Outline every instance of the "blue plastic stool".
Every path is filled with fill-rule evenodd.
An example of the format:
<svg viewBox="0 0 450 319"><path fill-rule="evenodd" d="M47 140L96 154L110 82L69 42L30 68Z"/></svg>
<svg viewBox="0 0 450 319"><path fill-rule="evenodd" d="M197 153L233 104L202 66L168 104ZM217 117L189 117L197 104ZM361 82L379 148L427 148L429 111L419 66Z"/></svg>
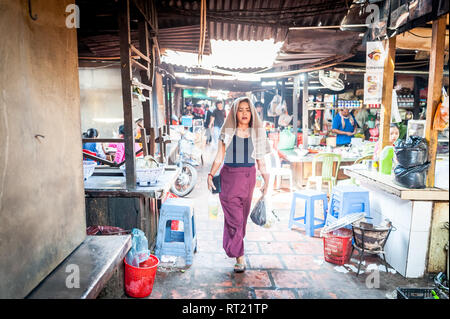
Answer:
<svg viewBox="0 0 450 319"><path fill-rule="evenodd" d="M370 217L370 211L369 192L364 188L352 185L340 185L334 187L332 192L330 201L328 209L328 216L331 222L332 221L338 218L341 218L349 214L358 213L364 212L366 217ZM325 221L328 225L329 220ZM350 224L347 228L351 228Z"/></svg>
<svg viewBox="0 0 450 319"><path fill-rule="evenodd" d="M289 229L292 229L293 225L299 226L305 228L306 234L307 235L313 238L315 229L323 227L325 223L327 212L327 195L319 191L313 190L301 190L293 193L289 223ZM295 217L295 213L296 203L297 198L305 200L305 215L302 217ZM314 204L316 200L323 200L324 215L324 219L315 218ZM316 221L320 221L320 224L315 224ZM301 219L304 222L300 222Z"/></svg>
<svg viewBox="0 0 450 319"><path fill-rule="evenodd" d="M194 205L193 200L181 198L170 198L165 201L161 207L156 245L155 254L160 259L162 255L179 256L184 257L187 265L191 265L193 261L193 255L197 250L197 236L195 224L194 209ZM171 230L171 221L175 220L182 221L184 226L184 231L175 231Z"/></svg>

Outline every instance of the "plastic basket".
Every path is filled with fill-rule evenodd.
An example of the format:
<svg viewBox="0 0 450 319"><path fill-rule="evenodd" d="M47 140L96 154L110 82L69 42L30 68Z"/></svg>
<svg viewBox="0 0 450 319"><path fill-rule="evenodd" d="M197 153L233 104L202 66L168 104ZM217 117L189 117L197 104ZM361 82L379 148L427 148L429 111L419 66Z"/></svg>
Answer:
<svg viewBox="0 0 450 319"><path fill-rule="evenodd" d="M160 176L164 171L164 166L159 166L161 167L154 168L136 169L136 182L140 185L149 185L156 184ZM124 176L126 176L126 170L124 165L122 165L121 167L122 173L123 171Z"/></svg>
<svg viewBox="0 0 450 319"><path fill-rule="evenodd" d="M83 161L84 176L84 180L86 180L91 176L93 175L95 168L97 165L97 163L93 161Z"/></svg>
<svg viewBox="0 0 450 319"><path fill-rule="evenodd" d="M397 293L397 299L435 299L432 293L433 289L439 297L440 294L436 288L405 288L399 287L396 289Z"/></svg>
<svg viewBox="0 0 450 319"><path fill-rule="evenodd" d="M344 228L339 229L326 234L323 238L324 250L324 255L325 261L339 265L342 265L346 263L350 257L351 250L352 244L352 231L348 229Z"/></svg>
<svg viewBox="0 0 450 319"><path fill-rule="evenodd" d="M155 255L150 255L148 259L140 264L138 268L130 265L126 262L126 258L124 258L125 270L125 291L128 296L136 298L143 298L148 296L151 294L156 274L157 268L159 264L159 260Z"/></svg>

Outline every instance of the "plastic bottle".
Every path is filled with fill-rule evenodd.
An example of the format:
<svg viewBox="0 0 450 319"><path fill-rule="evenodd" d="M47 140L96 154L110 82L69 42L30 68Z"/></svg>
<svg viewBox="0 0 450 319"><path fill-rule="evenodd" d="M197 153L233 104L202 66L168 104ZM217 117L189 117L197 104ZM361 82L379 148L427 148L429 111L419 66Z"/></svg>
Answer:
<svg viewBox="0 0 450 319"><path fill-rule="evenodd" d="M391 175L393 162L394 153L394 149L393 146L387 146L385 147L384 147L380 155L380 158L379 163L380 167L379 172L386 175Z"/></svg>
<svg viewBox="0 0 450 319"><path fill-rule="evenodd" d="M208 206L209 218L212 219L216 219L218 215L219 206L219 202L218 195L216 195L210 194L208 198Z"/></svg>

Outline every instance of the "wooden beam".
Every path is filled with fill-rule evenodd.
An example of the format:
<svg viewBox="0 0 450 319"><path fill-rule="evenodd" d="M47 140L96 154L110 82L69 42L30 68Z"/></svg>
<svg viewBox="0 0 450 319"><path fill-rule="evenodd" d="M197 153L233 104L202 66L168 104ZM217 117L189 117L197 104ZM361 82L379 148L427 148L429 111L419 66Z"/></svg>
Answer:
<svg viewBox="0 0 450 319"><path fill-rule="evenodd" d="M131 59L132 64L136 66L140 69L144 71L149 72L149 71L148 67L147 67L143 65L137 61L133 59Z"/></svg>
<svg viewBox="0 0 450 319"><path fill-rule="evenodd" d="M309 119L308 104L307 106L309 94L308 89L308 73L304 73L303 91L302 102L302 134L303 148L306 149L308 148L308 125Z"/></svg>
<svg viewBox="0 0 450 319"><path fill-rule="evenodd" d="M117 138L83 138L82 141L84 143L124 143L125 139ZM139 139L135 139L136 144L137 143L139 143L142 141Z"/></svg>
<svg viewBox="0 0 450 319"><path fill-rule="evenodd" d="M142 59L150 63L150 60L148 56L147 56L142 52L135 47L131 44L130 45L131 50L137 54ZM139 36L141 33L141 29L139 29ZM143 28L142 32L145 32ZM146 22L142 22L140 23L144 23Z"/></svg>
<svg viewBox="0 0 450 319"><path fill-rule="evenodd" d="M431 163L427 174L427 187L434 187L435 181L435 168L436 160L438 131L433 129L433 125L436 109L440 101L441 95L443 73L445 41L446 23L447 14L445 15L434 21L433 20L429 71L428 92L427 98L426 121L426 139L429 145L429 150L428 159Z"/></svg>
<svg viewBox="0 0 450 319"><path fill-rule="evenodd" d="M392 95L394 80L395 59L396 45L396 37L394 36L385 41L385 52L387 52L386 57L384 63L383 78L382 97L382 104L380 112L380 137L379 135L380 142L379 155L384 147L389 145L390 133L391 113L392 99Z"/></svg>
<svg viewBox="0 0 450 319"><path fill-rule="evenodd" d="M147 138L146 134L146 130L142 128L140 130L141 134L141 138L140 143L142 144L142 148L144 155L145 156L149 155L148 150Z"/></svg>
<svg viewBox="0 0 450 319"><path fill-rule="evenodd" d="M143 112L144 128L147 134L151 135L151 117L152 106L149 100L152 82L151 79L153 76L153 62L150 58L147 63L148 67L148 72L142 71L140 72L142 84L150 89L143 93L146 98L146 101L142 102ZM143 55L149 56L151 54L151 50L149 42L147 22L141 19L139 22L139 45ZM155 142L150 138L150 140L146 147L147 154L154 156L154 151L152 154L152 150L154 150L154 146L150 145Z"/></svg>
<svg viewBox="0 0 450 319"><path fill-rule="evenodd" d="M153 90L152 89L151 87L145 84L135 80L132 80L132 85L140 87L142 89L149 91ZM149 97L144 93L143 91L144 96ZM141 77L142 79L142 76Z"/></svg>
<svg viewBox="0 0 450 319"><path fill-rule="evenodd" d="M294 81L293 98L293 129L294 135L297 135L298 127L297 123L298 121L298 106L300 94L300 75L298 75L294 77Z"/></svg>
<svg viewBox="0 0 450 319"><path fill-rule="evenodd" d="M131 42L130 33L130 15L129 0L119 0L119 25L120 47L121 74L122 84L122 93L124 117L125 163L126 161L126 183L127 189L132 189L136 188L135 153L134 150L134 124L132 110L132 84L131 80L132 76L131 67L130 46Z"/></svg>
<svg viewBox="0 0 450 319"><path fill-rule="evenodd" d="M93 155L83 152L83 157L85 157L92 160L100 162L100 163L108 165L112 167L116 167L118 166L117 163L109 161Z"/></svg>

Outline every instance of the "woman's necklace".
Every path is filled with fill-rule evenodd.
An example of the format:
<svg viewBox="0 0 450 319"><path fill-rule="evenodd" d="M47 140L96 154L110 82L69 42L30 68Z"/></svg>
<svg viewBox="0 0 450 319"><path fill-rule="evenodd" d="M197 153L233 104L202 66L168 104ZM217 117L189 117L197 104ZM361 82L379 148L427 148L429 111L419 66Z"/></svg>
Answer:
<svg viewBox="0 0 450 319"><path fill-rule="evenodd" d="M242 138L246 138L250 136L249 132L249 128L241 129L243 128L237 128L238 135L237 133L237 135Z"/></svg>

